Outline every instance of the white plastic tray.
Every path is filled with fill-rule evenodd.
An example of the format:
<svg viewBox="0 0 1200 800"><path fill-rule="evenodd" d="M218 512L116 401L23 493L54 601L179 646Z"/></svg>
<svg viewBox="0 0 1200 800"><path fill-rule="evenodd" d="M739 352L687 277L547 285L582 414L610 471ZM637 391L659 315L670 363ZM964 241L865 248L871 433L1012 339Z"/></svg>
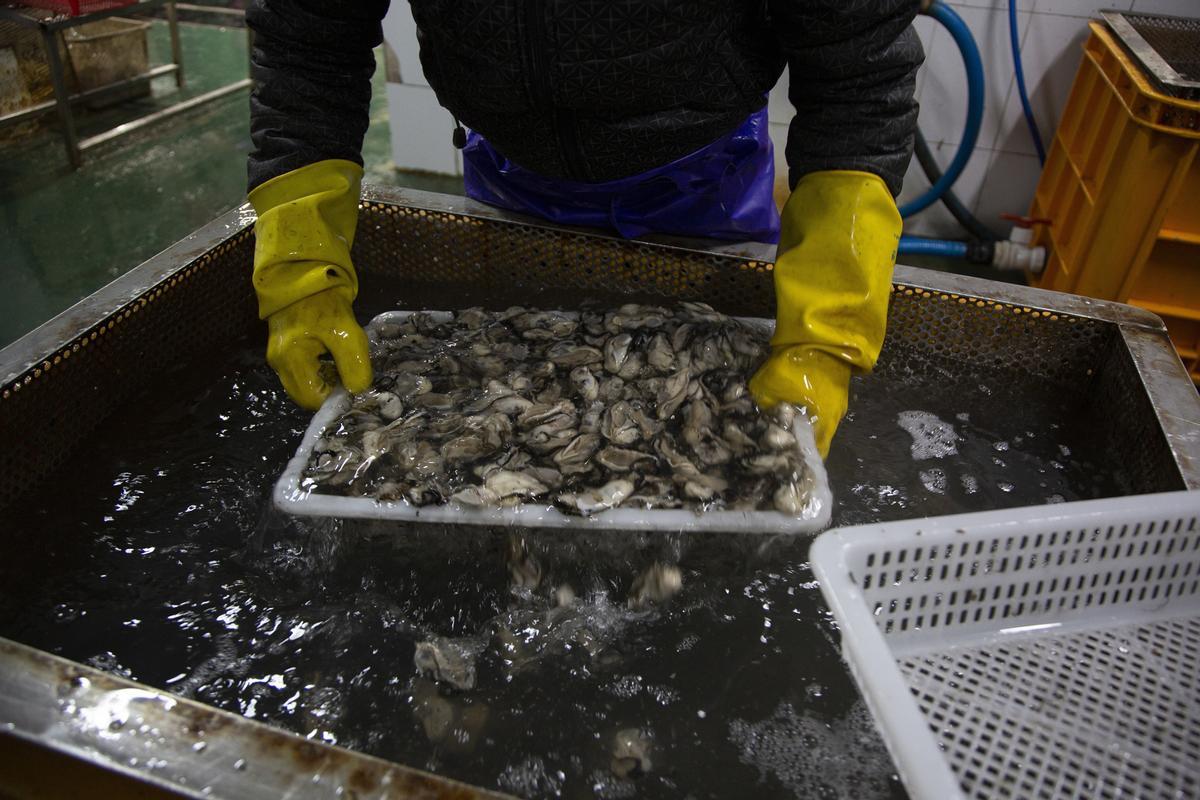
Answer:
<svg viewBox="0 0 1200 800"><path fill-rule="evenodd" d="M711 531L762 534L790 534L819 532L828 526L832 510L832 498L824 465L818 453L810 423L804 415L797 414L794 430L806 467L813 475L812 514L797 518L774 511L710 511L699 513L684 509L616 508L586 517L565 514L550 506L530 504L504 508L471 509L457 504L417 506L403 500L389 501L317 494L302 487L303 472L312 451L327 430L351 405L349 394L340 387L331 394L313 418L296 453L277 482L273 493L276 508L293 515L413 522L417 521L476 525L628 530ZM395 311L377 315L365 329L373 340L380 325L405 319L414 312ZM741 321L770 327L771 321L754 319Z"/></svg>
<svg viewBox="0 0 1200 800"><path fill-rule="evenodd" d="M842 650L911 796L916 799L1200 797L1200 492L1178 492L927 519L835 530L821 535L811 548L811 563L842 632Z"/></svg>

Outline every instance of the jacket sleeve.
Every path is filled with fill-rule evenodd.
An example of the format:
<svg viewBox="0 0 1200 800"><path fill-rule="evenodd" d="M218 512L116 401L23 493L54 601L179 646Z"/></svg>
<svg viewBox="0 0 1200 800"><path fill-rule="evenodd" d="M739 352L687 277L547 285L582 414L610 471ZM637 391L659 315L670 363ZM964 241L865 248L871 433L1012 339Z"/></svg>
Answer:
<svg viewBox="0 0 1200 800"><path fill-rule="evenodd" d="M248 162L248 190L274 177L323 159L344 159L362 164L361 147L368 126L372 76L376 65L372 50L382 42L381 22L390 0L252 0L246 18L254 34L250 70L255 85L250 97L252 150Z"/></svg>
<svg viewBox="0 0 1200 800"><path fill-rule="evenodd" d="M769 0L770 16L790 72L789 98L797 111L789 130L786 156L792 188L807 173L826 170L857 170L876 174L883 179L894 196L899 193L912 152L918 107L914 97L916 73L924 58L920 41L911 25L920 4L914 0Z"/></svg>

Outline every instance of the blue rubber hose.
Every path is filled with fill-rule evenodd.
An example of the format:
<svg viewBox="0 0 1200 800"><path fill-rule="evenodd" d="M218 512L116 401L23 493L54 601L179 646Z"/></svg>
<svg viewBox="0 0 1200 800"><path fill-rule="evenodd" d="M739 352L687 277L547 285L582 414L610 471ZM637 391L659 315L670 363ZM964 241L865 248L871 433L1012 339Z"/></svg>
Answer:
<svg viewBox="0 0 1200 800"><path fill-rule="evenodd" d="M903 235L900 239L898 250L898 255L911 255L915 254L939 256L955 258L966 258L968 249L967 243L959 241L935 239L917 236Z"/></svg>
<svg viewBox="0 0 1200 800"><path fill-rule="evenodd" d="M1017 87L1025 119L1031 135L1040 163L1044 165L1046 156L1043 143L1028 96L1026 86L1019 40L1016 0L1009 0L1008 7L1010 40Z"/></svg>
<svg viewBox="0 0 1200 800"><path fill-rule="evenodd" d="M978 47L968 27L959 15L948 6L935 0L925 12L939 22L953 37L960 51L966 71L968 86L968 103L966 123L962 138L953 159L939 180L922 195L900 207L901 217L908 217L923 210L938 201L943 193L951 187L963 171L974 149L981 126L984 102L984 71Z"/></svg>

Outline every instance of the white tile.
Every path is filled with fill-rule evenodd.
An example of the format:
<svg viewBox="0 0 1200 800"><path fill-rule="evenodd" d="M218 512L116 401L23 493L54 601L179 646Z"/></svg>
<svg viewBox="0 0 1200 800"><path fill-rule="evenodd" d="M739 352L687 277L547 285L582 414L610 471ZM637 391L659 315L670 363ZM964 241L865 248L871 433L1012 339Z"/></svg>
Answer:
<svg viewBox="0 0 1200 800"><path fill-rule="evenodd" d="M954 0L950 5L961 7L986 8L1007 8L1007 0ZM1028 1L1020 5L1019 10L1030 10L1026 6L1032 5Z"/></svg>
<svg viewBox="0 0 1200 800"><path fill-rule="evenodd" d="M941 26L929 16L919 14L914 21L913 26L920 39L927 64L933 45L936 35L946 35L939 30ZM922 86L928 69L922 67L917 74L915 94L919 101Z"/></svg>
<svg viewBox="0 0 1200 800"><path fill-rule="evenodd" d="M1134 0L1035 0L1031 3L1027 3L1035 13L1041 12L1089 18L1098 16L1098 12L1103 9L1129 10Z"/></svg>
<svg viewBox="0 0 1200 800"><path fill-rule="evenodd" d="M920 39L925 52L928 53L934 34L941 28L940 24L930 16L919 14L913 22L913 26L917 33Z"/></svg>
<svg viewBox="0 0 1200 800"><path fill-rule="evenodd" d="M904 233L941 238L962 239L968 235L939 200L926 209L906 219L904 223ZM976 149L961 175L952 188L955 194L967 208L974 208L987 172L987 166L992 155L990 151ZM904 179L903 188L897 200L898 205L903 205L924 193L931 186L914 156ZM931 142L935 156L943 168L948 165L953 156L954 148L950 146L939 147Z"/></svg>
<svg viewBox="0 0 1200 800"><path fill-rule="evenodd" d="M385 40L383 44L383 66L386 83L402 83L398 58L390 44Z"/></svg>
<svg viewBox="0 0 1200 800"><path fill-rule="evenodd" d="M1006 236L1012 224L1000 219L1002 213L1021 215L1028 214L1041 170L1036 156L1002 152L994 153L974 210L975 215L985 224Z"/></svg>
<svg viewBox="0 0 1200 800"><path fill-rule="evenodd" d="M1017 7L1018 12L1042 12L1085 17L1095 16L1100 9L1129 9L1134 0L1018 0ZM954 0L948 4L957 7L994 9L1002 9L1007 12L1008 0Z"/></svg>
<svg viewBox="0 0 1200 800"><path fill-rule="evenodd" d="M458 169L452 140L453 123L449 113L439 105L435 93L428 87L397 84L387 84L387 91L393 159L398 168L457 175Z"/></svg>
<svg viewBox="0 0 1200 800"><path fill-rule="evenodd" d="M1082 46L1088 35L1086 20L1081 18L1036 13L1022 44L1022 60L1030 102L1044 145L1048 152L1082 57ZM1031 155L1036 153L1024 116L1018 92L1014 86L1007 100L996 143L997 149Z"/></svg>
<svg viewBox="0 0 1200 800"><path fill-rule="evenodd" d="M952 38L940 30L935 37L923 68L926 72L919 99L921 104L920 123L930 141L958 142L963 131L967 105L967 82L961 56ZM985 73L984 113L978 146L987 149L993 147L1009 89L1013 81L1013 68L1010 50L1007 13L1001 10L963 7L955 8L971 30L980 50ZM1030 14L1021 11L1018 15L1018 30L1023 33L1029 22Z"/></svg>
<svg viewBox="0 0 1200 800"><path fill-rule="evenodd" d="M419 49L415 24L409 3L402 0L391 3L389 10L383 21L384 39L393 50L399 62L401 81L406 84L428 86L419 59Z"/></svg>
<svg viewBox="0 0 1200 800"><path fill-rule="evenodd" d="M779 80L768 96L768 118L771 123L790 123L794 115L794 109L788 97L789 79L789 70L785 68Z"/></svg>
<svg viewBox="0 0 1200 800"><path fill-rule="evenodd" d="M966 235L962 228L941 203L939 203L911 217L904 220L903 234L907 235L941 239L963 239Z"/></svg>
<svg viewBox="0 0 1200 800"><path fill-rule="evenodd" d="M770 122L769 127L769 133L772 141L774 170L773 193L777 203L781 208L790 194L789 179L789 172L786 160L785 151L789 127L789 123L777 122Z"/></svg>
<svg viewBox="0 0 1200 800"><path fill-rule="evenodd" d="M1196 0L1134 0L1132 10L1138 12L1193 17L1200 17L1200 2Z"/></svg>
<svg viewBox="0 0 1200 800"><path fill-rule="evenodd" d="M777 177L779 176L788 177L785 153L789 124L782 122L770 122L769 127L769 132L773 147L775 171Z"/></svg>

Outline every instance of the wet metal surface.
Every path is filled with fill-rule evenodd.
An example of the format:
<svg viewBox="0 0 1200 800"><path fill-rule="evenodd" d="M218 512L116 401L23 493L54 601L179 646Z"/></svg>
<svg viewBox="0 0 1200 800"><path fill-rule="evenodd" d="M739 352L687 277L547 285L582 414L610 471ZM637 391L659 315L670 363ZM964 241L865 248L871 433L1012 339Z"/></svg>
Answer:
<svg viewBox="0 0 1200 800"><path fill-rule="evenodd" d="M471 800L504 796L368 756L302 738L251 720L62 659L0 638L0 731L116 772L130 780L125 789L133 795L140 781L169 787L186 796L276 800L280 798L427 798L431 800Z"/></svg>

